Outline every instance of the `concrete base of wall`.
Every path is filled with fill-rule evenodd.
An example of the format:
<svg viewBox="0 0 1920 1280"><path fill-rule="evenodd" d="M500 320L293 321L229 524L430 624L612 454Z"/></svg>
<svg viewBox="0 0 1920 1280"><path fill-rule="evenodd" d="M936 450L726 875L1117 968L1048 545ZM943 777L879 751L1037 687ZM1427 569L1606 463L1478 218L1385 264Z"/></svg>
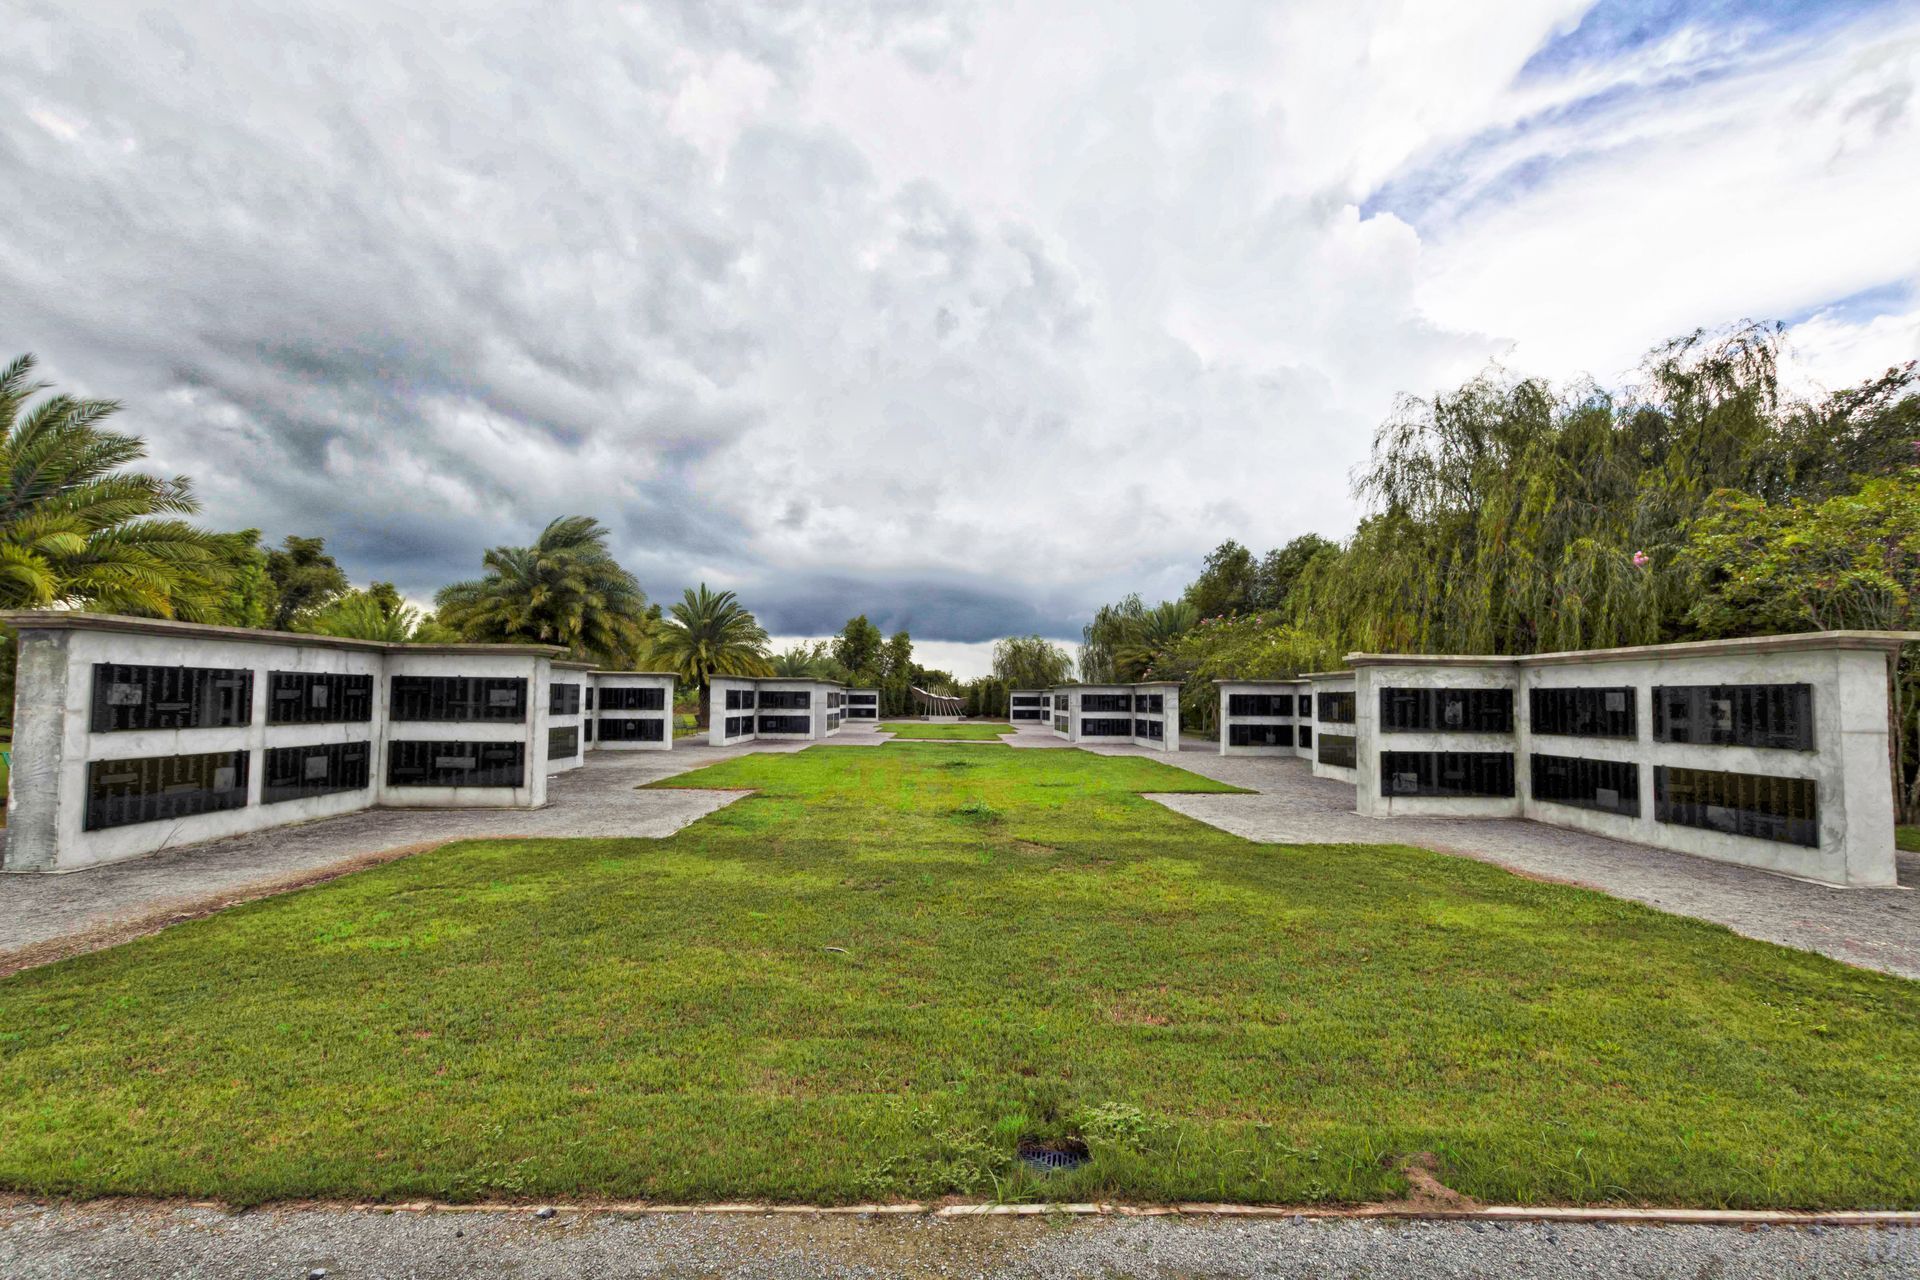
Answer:
<svg viewBox="0 0 1920 1280"><path fill-rule="evenodd" d="M1435 817L1514 818L1521 817L1521 806L1518 798L1482 797L1449 798L1445 797L1402 796L1398 797L1374 797L1369 805L1356 804L1356 810L1365 816L1380 818L1416 816Z"/></svg>

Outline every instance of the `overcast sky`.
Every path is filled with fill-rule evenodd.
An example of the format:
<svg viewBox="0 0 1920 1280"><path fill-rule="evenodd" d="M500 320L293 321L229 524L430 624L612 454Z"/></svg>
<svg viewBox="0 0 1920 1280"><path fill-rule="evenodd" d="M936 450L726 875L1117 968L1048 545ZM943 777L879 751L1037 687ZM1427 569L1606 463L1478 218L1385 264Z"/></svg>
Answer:
<svg viewBox="0 0 1920 1280"><path fill-rule="evenodd" d="M984 669L984 645L1012 631L1073 638L1092 607L1129 589L1172 595L1225 536L1262 549L1309 530L1344 537L1356 515L1347 480L1394 395L1449 387L1496 358L1521 371L1620 380L1662 338L1747 317L1788 321L1806 378L1841 386L1920 353L1920 4L1148 0L987 4L923 0L244 4L0 1L0 353L33 349L64 388L126 400L121 426L149 437L157 469L194 476L212 524L324 536L356 580L392 579L418 599L562 513L597 515L652 597L669 600L694 581L736 588L777 636L822 635L860 611L967 675Z"/></svg>

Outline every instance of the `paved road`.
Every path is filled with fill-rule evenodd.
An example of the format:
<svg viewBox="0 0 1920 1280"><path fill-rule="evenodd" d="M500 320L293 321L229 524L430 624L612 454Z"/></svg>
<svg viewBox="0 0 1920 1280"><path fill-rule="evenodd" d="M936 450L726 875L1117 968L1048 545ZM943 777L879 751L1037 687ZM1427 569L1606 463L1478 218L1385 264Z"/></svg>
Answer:
<svg viewBox="0 0 1920 1280"><path fill-rule="evenodd" d="M918 1215L870 1219L777 1215L560 1215L543 1222L529 1212L420 1214L324 1209L276 1209L233 1214L207 1209L106 1206L41 1207L0 1205L0 1274L15 1280L103 1280L193 1277L197 1280L298 1280L323 1269L327 1280L451 1280L482 1276L579 1280L591 1277L754 1277L763 1280L817 1280L824 1277L1022 1277L1049 1280L1097 1276L1200 1280L1441 1277L1633 1278L1920 1277L1920 1229L1665 1227L1195 1218L947 1219Z"/></svg>

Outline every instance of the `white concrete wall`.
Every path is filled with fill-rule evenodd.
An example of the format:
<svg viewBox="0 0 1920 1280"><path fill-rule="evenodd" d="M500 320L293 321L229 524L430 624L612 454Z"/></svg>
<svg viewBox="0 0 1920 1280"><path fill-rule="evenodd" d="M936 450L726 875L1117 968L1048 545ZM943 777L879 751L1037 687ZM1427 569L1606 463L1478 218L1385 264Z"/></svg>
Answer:
<svg viewBox="0 0 1920 1280"><path fill-rule="evenodd" d="M1218 722L1220 755L1293 756L1311 756L1312 746L1310 739L1303 747L1299 734L1301 723L1312 725L1309 682L1298 679L1215 681L1219 700ZM1282 726L1292 731L1290 743L1282 745L1232 745L1230 727L1234 725L1255 726ZM1267 696L1278 695L1291 700L1291 712L1283 715L1236 715L1230 710L1235 696ZM1309 702L1302 717L1303 699Z"/></svg>
<svg viewBox="0 0 1920 1280"><path fill-rule="evenodd" d="M1352 723L1322 720L1318 708L1319 695L1323 693L1357 693L1355 675L1349 672L1336 673L1315 673L1306 677L1309 691L1314 698L1314 740L1311 746L1300 753L1311 759L1313 776L1354 783L1358 777L1357 761L1364 753L1359 736L1359 711L1356 707L1356 721ZM1355 739L1356 767L1349 768L1321 761L1322 744L1328 736L1339 737L1350 736Z"/></svg>
<svg viewBox="0 0 1920 1280"><path fill-rule="evenodd" d="M546 803L546 733L548 725L546 687L551 677L551 658L504 654L465 655L429 652L393 652L387 659L385 686L385 734L390 769L393 743L405 741L494 743L516 741L523 744L521 785L514 787L486 786L423 786L391 784L384 769L378 784L378 804L390 807L429 808L468 807L539 807ZM399 676L517 677L527 683L524 717L517 721L458 720L435 721L393 720L390 713L393 679Z"/></svg>
<svg viewBox="0 0 1920 1280"><path fill-rule="evenodd" d="M815 719L822 713L818 691L813 680L767 679L754 682L760 701L755 727L755 740L780 741L806 741L816 739ZM809 704L804 708L768 706L768 694L805 693ZM795 718L806 721L808 728L795 732L774 732L764 728L769 719Z"/></svg>
<svg viewBox="0 0 1920 1280"><path fill-rule="evenodd" d="M211 643L182 636L75 631L22 631L10 792L6 870L72 870L141 855L166 846L191 843L371 807L383 761L374 730L380 719L380 651L221 641ZM245 807L90 831L85 830L89 772L92 762L192 755L243 750L248 756L248 801ZM253 677L250 723L233 727L92 732L93 665L97 663L250 670ZM372 742L367 788L263 805L264 749L335 742ZM368 675L374 682L374 718L366 722L268 726L271 671Z"/></svg>
<svg viewBox="0 0 1920 1280"><path fill-rule="evenodd" d="M1067 692L1069 699L1069 727L1065 735L1070 742L1094 745L1129 745L1133 742L1132 723L1134 716L1132 700L1134 689L1130 684L1072 686ZM1128 722L1128 733L1117 735L1089 735L1084 727L1088 720L1124 720ZM1127 699L1128 711L1086 710L1088 697L1123 697Z"/></svg>
<svg viewBox="0 0 1920 1280"><path fill-rule="evenodd" d="M1046 691L1029 689L1009 690L1009 722L1018 725L1045 725L1051 718L1050 694Z"/></svg>
<svg viewBox="0 0 1920 1280"><path fill-rule="evenodd" d="M1162 751L1177 752L1180 748L1180 699L1181 685L1177 682L1147 682L1132 686L1135 700L1135 734L1132 740L1136 745ZM1155 712L1141 710L1145 699L1160 697L1162 710ZM1143 723L1159 725L1161 735L1143 734L1138 730Z"/></svg>
<svg viewBox="0 0 1920 1280"><path fill-rule="evenodd" d="M593 749L612 751L662 751L672 749L674 743L673 722L676 677L667 673L618 672L599 670L591 674L595 690L595 728ZM660 690L662 706L660 710L630 710L608 707L609 690L637 689ZM621 723L630 721L658 722L662 736L658 741L628 740L609 735L610 722Z"/></svg>
<svg viewBox="0 0 1920 1280"><path fill-rule="evenodd" d="M1361 732L1356 799L1358 811L1377 816L1420 814L1520 816L1620 839L1838 885L1896 884L1886 654L1870 646L1785 648L1752 641L1536 658L1415 661L1358 656ZM1818 797L1818 847L1814 847L1661 821L1656 817L1655 769L1662 766L1813 781ZM1661 686L1779 685L1806 684L1812 691L1813 749L1655 742L1654 689ZM1380 754L1396 751L1510 751L1514 756L1515 792L1513 799L1382 796ZM1514 691L1513 733L1385 733L1378 724L1382 688L1498 688ZM1616 814L1534 797L1530 759L1535 754L1635 764L1639 815ZM1533 732L1530 694L1537 689L1630 687L1635 721L1631 738Z"/></svg>
<svg viewBox="0 0 1920 1280"><path fill-rule="evenodd" d="M844 687L834 682L809 679L715 677L711 687L709 743L718 747L756 740L781 741L820 741L840 732L844 715ZM809 722L805 731L777 732L761 730L760 716L804 717ZM765 694L803 692L809 696L805 708L767 708ZM751 712L745 710L725 711L726 691L753 693L756 706ZM727 715L752 719L750 731L730 735L726 730Z"/></svg>
<svg viewBox="0 0 1920 1280"><path fill-rule="evenodd" d="M1457 731L1387 732L1380 720L1380 694L1387 688L1507 690L1514 698L1514 721L1519 720L1521 697L1513 692L1513 671L1507 668L1467 667L1395 667L1361 667L1356 674L1356 811L1369 816L1432 815L1491 817L1518 817L1523 809L1517 780L1512 797L1447 797L1386 795L1382 780L1382 753L1393 752L1495 753L1513 756L1516 750L1516 735ZM1525 762L1517 756L1512 760L1516 779Z"/></svg>
<svg viewBox="0 0 1920 1280"><path fill-rule="evenodd" d="M574 728L579 745L578 751L571 757L557 757L548 752L546 770L549 776L573 770L584 765L586 752L595 746L587 737L586 728L589 717L586 694L594 685L591 669L578 664L555 662L552 667L548 692L548 731ZM578 689L577 710L573 715L555 712L552 694L553 686L570 686Z"/></svg>
<svg viewBox="0 0 1920 1280"><path fill-rule="evenodd" d="M1896 884L1885 659L1880 653L1828 650L1787 654L1735 653L1721 657L1611 662L1580 666L1529 666L1521 669L1522 708L1531 689L1580 685L1631 685L1636 691L1636 736L1631 740L1534 734L1524 713L1518 736L1522 763L1533 753L1638 762L1641 813L1637 819L1532 799L1530 766L1521 769L1520 782L1527 817L1725 861L1731 861L1834 884L1887 885ZM1655 816L1654 767L1664 766L1815 780L1819 793L1819 848L1813 848L1658 821ZM1811 684L1815 746L1812 751L1654 742L1652 690L1655 686L1783 684Z"/></svg>
<svg viewBox="0 0 1920 1280"><path fill-rule="evenodd" d="M424 662L433 674L517 674L538 690L536 708L544 711L548 651L451 653L409 660L395 653L399 646L141 620L11 615L21 637L6 852L0 868L9 871L70 871L143 855L156 850L370 808L387 800L388 745L396 735L443 740L445 725L419 725L420 733L389 734L390 673ZM86 830L90 771L94 763L236 752L245 755L246 804L242 807ZM252 684L247 722L233 726L93 731L94 667L98 663L167 668L233 669L250 673ZM266 803L267 751L347 743L365 744L369 777L366 786ZM272 724L274 672L363 676L369 681L368 716L365 720ZM533 805L544 801L544 776L517 789L450 789L452 794L407 796L407 803ZM536 715L503 731L523 738L539 726L540 742L523 747L525 768L532 776L544 769L544 722ZM480 737L497 737L503 728L490 724Z"/></svg>
<svg viewBox="0 0 1920 1280"><path fill-rule="evenodd" d="M755 707L727 709L728 693L733 692L743 696L756 694L757 682L751 678L733 677L715 677L710 681L709 698L709 744L713 746L726 746L754 740L754 726L757 713L757 698ZM729 720L736 721L745 720L740 732L729 732Z"/></svg>
<svg viewBox="0 0 1920 1280"><path fill-rule="evenodd" d="M1142 745L1158 750L1177 751L1179 747L1179 684L1172 682L1151 682L1143 684L1078 685L1052 691L1051 725L1055 734L1071 742L1092 745ZM1089 734L1085 727L1088 720L1126 720L1129 730L1123 734ZM1125 711L1088 710L1087 699L1101 697L1124 697L1127 701ZM1139 732L1139 723L1146 719L1163 724L1166 737L1157 740ZM1141 711L1141 697L1153 695L1162 696L1163 710L1157 714Z"/></svg>

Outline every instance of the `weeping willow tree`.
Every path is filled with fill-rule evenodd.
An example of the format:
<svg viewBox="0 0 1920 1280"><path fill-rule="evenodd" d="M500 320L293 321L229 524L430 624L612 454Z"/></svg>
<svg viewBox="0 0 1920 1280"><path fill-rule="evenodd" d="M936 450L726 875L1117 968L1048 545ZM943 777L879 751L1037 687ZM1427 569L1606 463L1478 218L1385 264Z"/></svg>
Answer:
<svg viewBox="0 0 1920 1280"><path fill-rule="evenodd" d="M1132 629L1138 625L1146 610L1138 594L1133 592L1117 603L1101 605L1090 622L1085 625L1077 662L1080 680L1089 683L1107 683L1115 680L1115 660L1117 652Z"/></svg>
<svg viewBox="0 0 1920 1280"><path fill-rule="evenodd" d="M1404 397L1376 435L1371 463L1355 486L1370 512L1342 553L1312 561L1289 601L1296 625L1323 632L1342 651L1517 653L1651 643L1671 637L1686 610L1686 576L1675 568L1691 522L1717 490L1754 488L1775 473L1779 432L1778 330L1749 326L1711 342L1697 333L1668 344L1649 357L1642 386L1618 398L1585 381L1559 391L1543 380L1516 378L1498 368L1431 400Z"/></svg>

